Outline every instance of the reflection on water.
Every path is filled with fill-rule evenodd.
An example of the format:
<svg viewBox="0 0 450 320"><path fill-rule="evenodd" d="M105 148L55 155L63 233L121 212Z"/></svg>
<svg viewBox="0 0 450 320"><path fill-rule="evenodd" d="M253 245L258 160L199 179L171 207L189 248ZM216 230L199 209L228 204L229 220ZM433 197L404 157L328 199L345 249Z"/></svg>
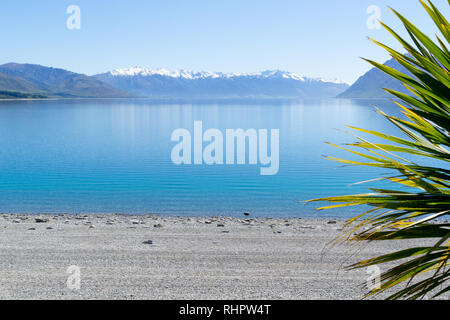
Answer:
<svg viewBox="0 0 450 320"><path fill-rule="evenodd" d="M386 120L376 114L371 103L391 113L398 113L398 108L386 101L366 101L334 100L291 102L240 102L164 104L141 100L90 100L84 101L20 101L0 102L0 212L61 212L154 213L176 215L240 215L246 210L257 216L304 216L313 214L314 206L298 203L304 200L327 195L336 195L365 191L364 186L349 186L355 182L372 178L378 173L374 169L351 167L342 168L339 164L325 160L322 154L353 158L349 154L323 143L329 141L337 143L351 142L356 139L346 133L345 125L353 125L392 133L396 131ZM194 120L202 120L204 129L217 128L223 132L227 129L280 129L280 168L277 176L261 176L257 165L174 166L170 158L171 150L175 143L170 140L172 131L178 128L186 128L192 132ZM349 214L342 210L331 214Z"/></svg>

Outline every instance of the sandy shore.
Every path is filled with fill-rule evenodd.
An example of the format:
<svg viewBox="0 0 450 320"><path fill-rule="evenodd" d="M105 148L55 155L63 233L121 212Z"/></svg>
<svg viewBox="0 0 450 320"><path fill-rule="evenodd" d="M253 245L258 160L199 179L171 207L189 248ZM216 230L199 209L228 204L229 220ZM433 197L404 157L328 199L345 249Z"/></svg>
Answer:
<svg viewBox="0 0 450 320"><path fill-rule="evenodd" d="M29 215L1 214L0 219L0 299L349 299L360 299L366 290L365 285L368 275L365 270L345 271L341 267L363 257L370 257L394 250L392 242L383 242L365 247L358 255L351 257L347 246L334 247L331 251L323 251L329 241L335 237L345 221L325 219L254 219L250 217L236 218L202 218L108 215ZM79 266L81 274L80 290L67 288L67 268L72 265ZM408 242L395 242L395 249L408 246Z"/></svg>

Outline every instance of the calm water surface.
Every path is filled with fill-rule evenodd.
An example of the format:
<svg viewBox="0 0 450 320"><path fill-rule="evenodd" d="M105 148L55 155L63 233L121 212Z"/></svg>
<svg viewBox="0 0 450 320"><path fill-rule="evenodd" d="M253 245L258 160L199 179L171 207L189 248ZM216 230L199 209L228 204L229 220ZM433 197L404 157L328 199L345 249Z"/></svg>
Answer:
<svg viewBox="0 0 450 320"><path fill-rule="evenodd" d="M326 141L341 143L355 141L346 131L345 125L352 125L394 133L396 129L375 112L371 105L375 105L392 114L398 113L397 107L386 101L366 101L332 100L293 102L238 103L160 104L144 100L90 100L82 101L0 101L0 212L59 213L155 213L169 215L218 215L241 216L246 210L257 216L303 217L313 215L315 206L300 203L305 200L328 195L338 195L364 191L366 186L349 186L353 183L376 177L379 172L374 169L343 166L324 159L322 155L331 155L352 158L349 154L327 145ZM178 128L193 130L194 120L202 120L204 128L231 129L280 129L280 170L276 176L260 176L260 165L202 166L175 166L170 159L171 150L175 144L170 139L172 131ZM341 209L324 214L330 216L349 216L353 211Z"/></svg>

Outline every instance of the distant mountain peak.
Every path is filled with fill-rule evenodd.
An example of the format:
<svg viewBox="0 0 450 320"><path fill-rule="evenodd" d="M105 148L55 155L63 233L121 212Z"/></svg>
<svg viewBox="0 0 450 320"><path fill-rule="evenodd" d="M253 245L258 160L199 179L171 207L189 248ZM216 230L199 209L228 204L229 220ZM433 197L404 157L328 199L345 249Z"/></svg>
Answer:
<svg viewBox="0 0 450 320"><path fill-rule="evenodd" d="M348 82L337 78L311 78L317 81L319 81L327 83L341 84L350 86L352 84Z"/></svg>
<svg viewBox="0 0 450 320"><path fill-rule="evenodd" d="M174 78L196 79L201 78L212 78L219 74L208 72L195 72L183 70L171 71L163 68L159 69L152 69L140 67L132 67L130 68L115 69L107 73L113 76L140 76L144 77L149 76L162 76Z"/></svg>
<svg viewBox="0 0 450 320"><path fill-rule="evenodd" d="M310 82L318 82L349 85L349 83L336 78L331 79L321 78L305 77L295 73L279 70L266 70L258 72L246 73L239 73L237 72L231 73L201 71L190 71L183 69L173 71L162 68L160 69L153 69L135 66L135 67L116 69L107 72L106 75L117 77L146 77L157 76L173 78L190 79L192 80L197 79L215 79L220 78L224 79L241 78L280 79L286 79L295 80L303 82L309 81Z"/></svg>

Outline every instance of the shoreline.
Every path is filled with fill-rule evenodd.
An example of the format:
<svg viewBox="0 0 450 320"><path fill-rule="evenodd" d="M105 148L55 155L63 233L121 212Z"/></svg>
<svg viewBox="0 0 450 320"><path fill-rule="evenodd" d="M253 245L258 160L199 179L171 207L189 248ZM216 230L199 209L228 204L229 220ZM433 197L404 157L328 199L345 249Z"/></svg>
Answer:
<svg viewBox="0 0 450 320"><path fill-rule="evenodd" d="M3 101L68 101L73 100L77 101L92 100L146 100L158 103L191 103L193 102L198 103L221 102L219 101L228 102L236 101L237 102L243 101L250 102L269 102L273 101L275 102L282 101L295 102L307 100L350 100L363 101L367 100L386 101L391 101L392 97L380 98L351 98L329 97L316 97L318 98L310 97L306 98L298 97L223 97L211 98L205 97L189 98L151 97L73 97L69 98L63 97L48 97L44 98L0 98L0 102Z"/></svg>
<svg viewBox="0 0 450 320"><path fill-rule="evenodd" d="M242 213L226 214L217 213L209 214L202 212L196 214L190 212L186 214L158 213L138 213L116 212L72 212L68 211L63 213L59 212L34 212L30 211L24 212L8 212L0 212L0 216L22 216L31 218L40 216L47 217L63 217L61 216L74 217L84 216L93 217L121 217L128 218L133 217L137 218L142 217L149 217L173 219L195 219L199 218L212 219L246 219L267 220L271 219L278 220L299 220L303 219L308 220L335 220L345 222L353 217L358 213L352 214L333 214L330 212L324 213L314 212L306 214L303 213L295 215L284 215L277 213L278 214L269 215L264 213L260 214L255 214L251 213L248 215Z"/></svg>
<svg viewBox="0 0 450 320"><path fill-rule="evenodd" d="M0 214L0 299L193 299L198 300L221 299L276 299L361 299L366 291L365 284L368 276L366 270L346 271L343 267L356 261L412 245L411 241L374 243L364 247L353 257L347 246L338 246L328 251L327 245L342 229L344 221L336 219L301 219L202 217L165 217L150 215L72 215L66 214L52 215ZM69 266L79 266L81 275L80 290L70 290L67 285Z"/></svg>

